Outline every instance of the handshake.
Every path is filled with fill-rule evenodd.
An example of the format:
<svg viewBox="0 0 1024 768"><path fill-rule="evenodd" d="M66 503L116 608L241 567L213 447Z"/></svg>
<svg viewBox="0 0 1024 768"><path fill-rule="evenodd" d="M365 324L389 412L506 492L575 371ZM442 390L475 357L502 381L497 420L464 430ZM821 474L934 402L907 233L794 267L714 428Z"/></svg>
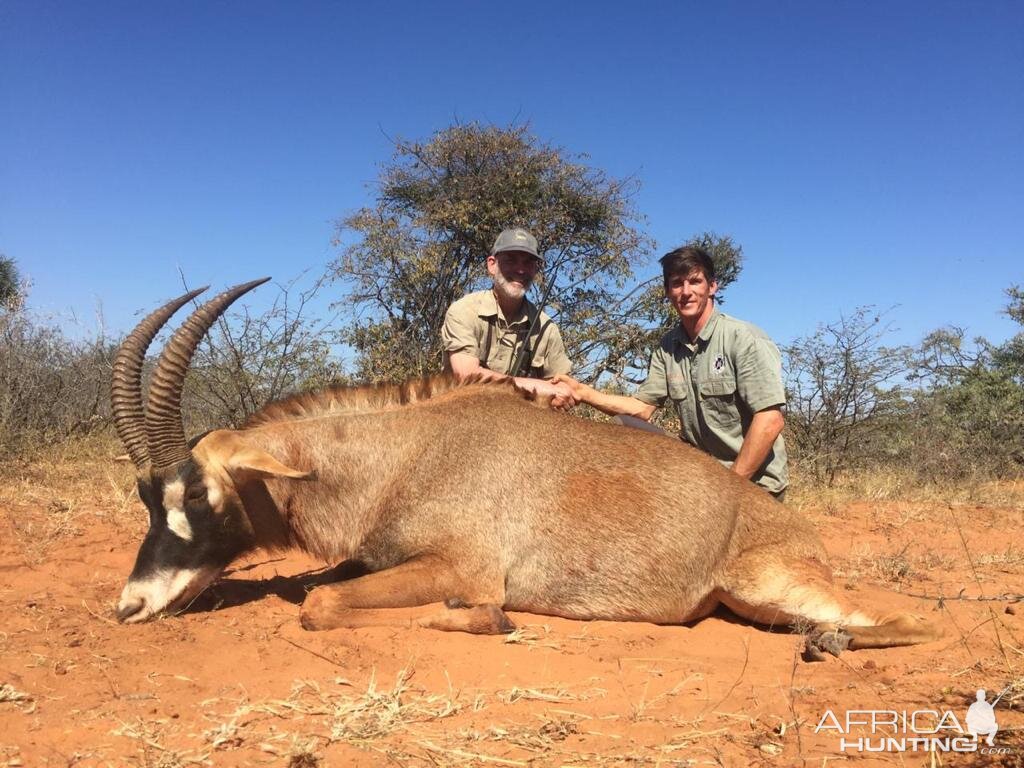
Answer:
<svg viewBox="0 0 1024 768"><path fill-rule="evenodd" d="M580 382L565 374L558 374L546 380L516 377L515 382L517 386L532 391L539 396L551 396L550 406L554 409L561 411L568 411L581 402L586 402L589 394L594 389L586 384Z"/></svg>

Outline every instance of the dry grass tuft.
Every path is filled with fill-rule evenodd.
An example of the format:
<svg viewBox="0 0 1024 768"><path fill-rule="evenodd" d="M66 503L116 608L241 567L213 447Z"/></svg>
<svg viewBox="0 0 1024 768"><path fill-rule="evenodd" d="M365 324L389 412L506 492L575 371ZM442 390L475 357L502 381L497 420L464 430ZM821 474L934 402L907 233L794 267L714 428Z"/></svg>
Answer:
<svg viewBox="0 0 1024 768"><path fill-rule="evenodd" d="M920 545L915 542L905 545L896 551L879 553L869 544L856 544L847 557L836 556L830 559L835 576L846 580L848 588L862 579L901 587L911 582L928 578L929 574L947 571L963 563L963 557L932 550L912 553L911 549Z"/></svg>
<svg viewBox="0 0 1024 768"><path fill-rule="evenodd" d="M1024 701L1024 677L1019 677L1010 681L1007 687L1007 690L1003 697L1003 701L1009 706L1016 706L1018 701Z"/></svg>
<svg viewBox="0 0 1024 768"><path fill-rule="evenodd" d="M974 556L974 565L980 568L984 567L995 566L996 570L1009 573L1016 573L1024 563L1024 550L1020 549L1014 549L1009 546L1003 552L983 553Z"/></svg>
<svg viewBox="0 0 1024 768"><path fill-rule="evenodd" d="M127 528L136 534L144 530L147 521L144 513L135 514L133 504L138 504L133 466L113 461L114 445L109 439L91 439L55 447L53 455L22 462L13 461L0 467L0 516L8 524L24 558L32 563L41 562L54 547L89 530L97 520L104 520L122 529Z"/></svg>
<svg viewBox="0 0 1024 768"><path fill-rule="evenodd" d="M483 730L464 729L449 733L438 722L462 712L479 712L491 694L464 694L450 688L444 693L432 693L412 685L413 671L408 667L400 670L392 684L381 687L373 673L362 692L353 693L349 681L341 680L332 685L311 680L296 680L287 699L237 703L229 714L207 715L217 723L202 734L207 753L257 746L261 751L286 757L289 768L305 768L321 766L320 752L339 742L371 750L392 761L434 762L446 765L524 765L529 764L468 749L469 744L501 744L543 755L580 732L579 722L588 716L565 711L542 714L535 725L516 723L493 723ZM606 695L604 689L590 688L574 694L565 685L540 688L516 688L495 692L492 697L505 704L526 701L554 702L581 701ZM274 744L282 739L281 721L292 724L285 731L300 730L289 752Z"/></svg>
<svg viewBox="0 0 1024 768"><path fill-rule="evenodd" d="M787 494L787 504L798 508L811 507L823 507L829 516L842 516L841 509L850 502L879 501L897 501L934 504L963 504L1024 509L1024 479L997 481L982 477L966 481L943 482L941 478L932 478L926 483L912 471L896 469L886 470L878 468L841 475L832 487L820 486L801 476L798 470L793 472L793 482Z"/></svg>
<svg viewBox="0 0 1024 768"><path fill-rule="evenodd" d="M607 692L603 689L597 688L592 688L576 694L572 693L563 686L545 686L536 688L524 688L514 687L510 689L496 692L496 696L501 703L510 704L521 700L532 701L542 701L555 703L573 701L584 701L605 696Z"/></svg>
<svg viewBox="0 0 1024 768"><path fill-rule="evenodd" d="M321 764L321 757L316 753L317 739L304 740L296 738L288 755L286 764L287 768L318 768Z"/></svg>
<svg viewBox="0 0 1024 768"><path fill-rule="evenodd" d="M165 719L146 721L139 718L132 722L122 722L121 727L112 731L112 735L125 737L137 741L139 756L132 761L144 768L184 768L195 765L209 765L209 749L199 752L178 750L170 748L161 743L165 736L162 729L168 724Z"/></svg>
<svg viewBox="0 0 1024 768"><path fill-rule="evenodd" d="M897 584L901 584L911 579L915 574L911 564L905 553L909 547L909 543L898 552L880 555L875 558L872 564L873 571L879 580Z"/></svg>
<svg viewBox="0 0 1024 768"><path fill-rule="evenodd" d="M225 750L238 748L248 742L273 741L274 735L255 731L263 720L313 720L327 745L338 742L345 742L361 746L408 731L416 725L449 717L462 710L458 694L450 689L446 695L429 693L411 685L412 669L404 668L398 672L392 685L382 689L378 687L375 674L371 675L365 691L355 695L309 680L297 680L288 699L240 703L231 714L218 717L220 724L204 733L204 737L213 749ZM310 740L293 747L292 753L305 755L304 760L315 758ZM334 684L347 687L347 681L342 680Z"/></svg>
<svg viewBox="0 0 1024 768"><path fill-rule="evenodd" d="M244 743L245 739L242 727L239 723L239 717L236 713L230 720L204 732L203 737L214 750L226 750L238 748Z"/></svg>
<svg viewBox="0 0 1024 768"><path fill-rule="evenodd" d="M0 704L13 704L20 709L30 711L34 710L34 697L30 694L19 690L6 682L0 685Z"/></svg>
<svg viewBox="0 0 1024 768"><path fill-rule="evenodd" d="M421 689L412 689L409 683L413 674L412 669L406 668L399 671L391 689L377 690L375 675L371 675L366 691L359 697L338 696L329 716L332 722L330 737L332 741L360 742L384 737L398 730L407 728L412 724L449 717L458 712L460 707L452 691L448 696L427 693Z"/></svg>
<svg viewBox="0 0 1024 768"><path fill-rule="evenodd" d="M561 644L549 638L552 629L547 625L525 625L516 628L513 632L505 636L503 643L523 645L530 647L536 647L556 649L561 649Z"/></svg>
<svg viewBox="0 0 1024 768"><path fill-rule="evenodd" d="M579 721L581 716L549 718L545 715L541 718L541 725L535 726L518 724L490 725L485 731L461 730L458 737L465 741L481 741L506 742L526 750L540 753L549 751L569 737L580 733Z"/></svg>

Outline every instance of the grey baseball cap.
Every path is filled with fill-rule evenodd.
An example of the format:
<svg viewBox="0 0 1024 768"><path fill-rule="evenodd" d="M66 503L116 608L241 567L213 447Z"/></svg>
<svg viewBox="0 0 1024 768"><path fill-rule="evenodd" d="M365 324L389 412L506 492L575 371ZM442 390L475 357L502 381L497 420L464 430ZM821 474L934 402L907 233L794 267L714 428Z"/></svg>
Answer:
<svg viewBox="0 0 1024 768"><path fill-rule="evenodd" d="M503 230L497 238L491 251L491 255L495 255L501 252L516 251L526 252L540 259L537 247L537 242L533 235L525 229L516 227Z"/></svg>

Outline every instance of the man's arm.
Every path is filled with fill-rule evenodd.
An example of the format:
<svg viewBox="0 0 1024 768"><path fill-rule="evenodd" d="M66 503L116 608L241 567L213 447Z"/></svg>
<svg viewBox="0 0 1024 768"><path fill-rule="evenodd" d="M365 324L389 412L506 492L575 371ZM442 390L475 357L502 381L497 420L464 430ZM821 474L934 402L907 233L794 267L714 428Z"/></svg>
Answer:
<svg viewBox="0 0 1024 768"><path fill-rule="evenodd" d="M737 474L749 479L763 467L775 441L782 432L785 422L783 410L786 399L781 370L781 356L777 346L763 334L747 332L738 339L735 365L738 395L754 414L732 468Z"/></svg>
<svg viewBox="0 0 1024 768"><path fill-rule="evenodd" d="M731 467L734 472L749 480L764 464L776 439L783 430L785 422L784 416L780 407L776 406L759 411L754 414L736 459Z"/></svg>
<svg viewBox="0 0 1024 768"><path fill-rule="evenodd" d="M567 386L570 390L573 397L577 402L584 402L609 415L627 415L649 421L657 407L633 397L624 395L616 395L599 391L591 386L578 381L565 374L557 374L550 380L554 383Z"/></svg>
<svg viewBox="0 0 1024 768"><path fill-rule="evenodd" d="M539 396L552 396L551 406L558 410L565 410L574 406L576 402L569 387L563 384L556 384L538 379L522 377L512 377L492 371L481 366L479 360L473 355L462 352L456 352L449 355L449 362L453 373L458 380L462 381L471 376L479 374L479 381L503 381L511 378L520 388L532 391Z"/></svg>
<svg viewBox="0 0 1024 768"><path fill-rule="evenodd" d="M462 381L478 373L481 381L497 381L507 379L508 377L490 370L481 366L480 361L475 355L464 352L454 352L449 355L449 364L456 379Z"/></svg>

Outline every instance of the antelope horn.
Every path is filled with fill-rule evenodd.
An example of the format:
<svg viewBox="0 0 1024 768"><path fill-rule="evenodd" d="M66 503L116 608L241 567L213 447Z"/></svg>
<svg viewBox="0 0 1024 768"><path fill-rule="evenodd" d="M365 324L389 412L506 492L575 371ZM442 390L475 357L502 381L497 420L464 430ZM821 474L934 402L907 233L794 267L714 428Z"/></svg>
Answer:
<svg viewBox="0 0 1024 768"><path fill-rule="evenodd" d="M214 297L194 312L174 334L161 355L151 379L145 419L150 460L156 470L171 467L188 459L190 454L185 437L180 408L181 391L188 368L199 342L218 317L238 298L255 287L269 281L268 277L236 286Z"/></svg>
<svg viewBox="0 0 1024 768"><path fill-rule="evenodd" d="M149 457L147 447L145 421L141 388L141 373L146 351L159 330L179 308L199 294L206 290L207 286L192 291L169 302L153 312L138 324L121 345L114 360L111 388L111 404L116 431L134 465L141 469Z"/></svg>

